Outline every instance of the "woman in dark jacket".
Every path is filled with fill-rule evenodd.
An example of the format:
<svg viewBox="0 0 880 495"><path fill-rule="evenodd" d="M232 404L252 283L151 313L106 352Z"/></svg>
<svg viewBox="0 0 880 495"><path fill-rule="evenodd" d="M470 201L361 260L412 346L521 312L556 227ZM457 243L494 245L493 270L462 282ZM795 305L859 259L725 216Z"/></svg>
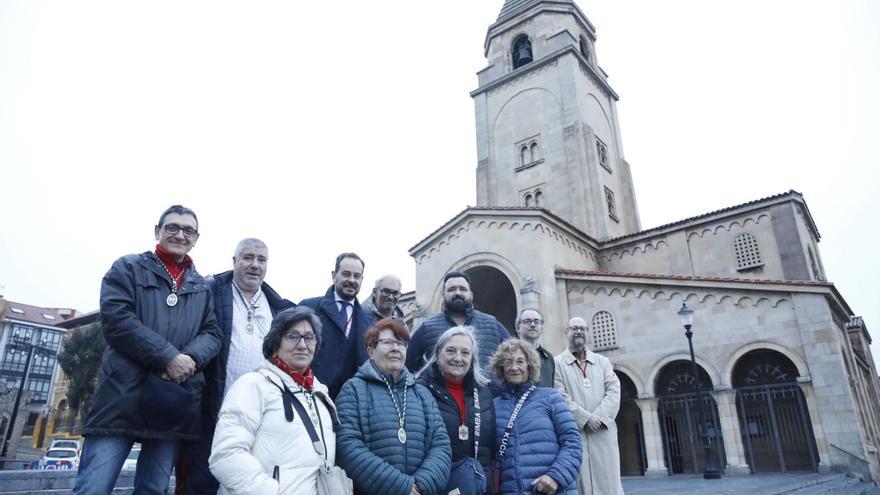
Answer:
<svg viewBox="0 0 880 495"><path fill-rule="evenodd" d="M365 341L370 359L362 365L354 377L344 384L336 401L340 424L337 434L337 462L353 481L356 493L366 495L447 495L442 490L446 484L450 466L450 447L448 435L434 399L426 388L415 383L415 378L404 366L410 333L397 321L389 318L379 321L366 332Z"/></svg>
<svg viewBox="0 0 880 495"><path fill-rule="evenodd" d="M488 381L479 367L477 360L479 353L472 327L458 326L445 331L439 338L429 361L419 374L418 382L430 390L436 401L452 445L452 466L449 480L443 494L458 488L462 495L479 495L492 493L491 483L487 476L491 471L491 459L495 444L495 415L493 397L487 387ZM479 466L474 465L475 458Z"/></svg>
<svg viewBox="0 0 880 495"><path fill-rule="evenodd" d="M540 361L537 353L531 345L519 339L511 339L501 344L493 356L490 365L502 383L500 396L494 399L496 414L496 431L499 441L499 448L496 455L500 457L501 483L501 493L506 495L539 493L577 495L576 479L582 460L582 443L578 427L562 395L555 389L536 387L540 374ZM513 412L520 408L508 436L505 432Z"/></svg>

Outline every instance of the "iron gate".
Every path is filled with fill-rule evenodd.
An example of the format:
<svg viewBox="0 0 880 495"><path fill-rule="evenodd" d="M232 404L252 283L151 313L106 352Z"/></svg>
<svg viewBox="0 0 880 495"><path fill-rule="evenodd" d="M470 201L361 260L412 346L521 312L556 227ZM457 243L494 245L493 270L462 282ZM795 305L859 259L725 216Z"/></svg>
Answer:
<svg viewBox="0 0 880 495"><path fill-rule="evenodd" d="M658 401L658 412L664 444L664 452L669 473L676 474L691 472L695 474L702 472L705 457L702 441L699 435L699 412L694 393L685 393L662 396ZM718 464L722 470L726 463L726 458L716 404L710 394L703 392L702 396L707 423L706 433L718 458Z"/></svg>
<svg viewBox="0 0 880 495"><path fill-rule="evenodd" d="M813 471L817 469L817 456L815 443L804 398L802 392L797 384L788 383L737 388L736 399L741 432L746 452L752 472L802 471L807 470Z"/></svg>

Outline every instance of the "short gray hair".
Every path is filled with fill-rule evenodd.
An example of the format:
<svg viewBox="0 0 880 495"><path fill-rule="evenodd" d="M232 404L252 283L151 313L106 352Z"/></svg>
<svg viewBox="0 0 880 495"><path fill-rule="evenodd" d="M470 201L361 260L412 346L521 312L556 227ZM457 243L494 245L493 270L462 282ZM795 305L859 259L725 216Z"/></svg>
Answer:
<svg viewBox="0 0 880 495"><path fill-rule="evenodd" d="M314 330L316 339L315 346L316 355L321 342L321 335L322 325L320 320L312 309L306 306L297 306L280 311L273 319L270 329L264 339L262 348L264 357L269 360L276 354L280 347L283 336L290 327L299 322L305 320L309 322Z"/></svg>
<svg viewBox="0 0 880 495"><path fill-rule="evenodd" d="M236 247L234 254L234 258L238 258L243 250L247 247L251 247L251 246L268 250L267 246L264 242L259 239L255 238L247 238L240 240Z"/></svg>
<svg viewBox="0 0 880 495"><path fill-rule="evenodd" d="M418 374L420 375L426 370L430 368L434 363L438 362L439 356L443 348L450 339L456 336L465 336L470 339L472 346L470 369L468 374L473 376L475 382L480 386L486 386L490 381L483 371L478 362L479 351L477 341L475 335L475 329L471 326L466 326L462 325L453 327L445 331L438 339L433 353L428 361Z"/></svg>
<svg viewBox="0 0 880 495"><path fill-rule="evenodd" d="M396 281L402 286L402 282L401 282L400 278L395 275L391 274L385 274L380 277L376 280L374 284L374 288L378 288L381 284L384 281L388 279L392 279Z"/></svg>

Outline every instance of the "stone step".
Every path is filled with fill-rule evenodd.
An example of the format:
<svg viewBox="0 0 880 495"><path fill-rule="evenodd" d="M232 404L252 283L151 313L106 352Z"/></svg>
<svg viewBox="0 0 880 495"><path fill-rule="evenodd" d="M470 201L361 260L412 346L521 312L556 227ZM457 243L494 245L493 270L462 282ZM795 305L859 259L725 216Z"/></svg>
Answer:
<svg viewBox="0 0 880 495"><path fill-rule="evenodd" d="M880 493L880 490L871 482L865 482L853 475L841 474L825 477L812 484L794 489L782 492L776 495L872 495Z"/></svg>

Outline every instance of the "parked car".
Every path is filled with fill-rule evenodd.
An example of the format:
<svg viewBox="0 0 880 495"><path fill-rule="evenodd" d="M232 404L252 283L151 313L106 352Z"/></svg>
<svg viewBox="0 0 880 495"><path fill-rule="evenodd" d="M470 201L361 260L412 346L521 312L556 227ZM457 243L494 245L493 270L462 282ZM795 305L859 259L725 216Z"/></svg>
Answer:
<svg viewBox="0 0 880 495"><path fill-rule="evenodd" d="M62 448L71 448L77 450L77 452L80 452L81 444L79 440L71 439L54 439L49 449Z"/></svg>
<svg viewBox="0 0 880 495"><path fill-rule="evenodd" d="M141 449L139 444L135 444L129 453L123 465L122 470L135 470L137 462Z"/></svg>
<svg viewBox="0 0 880 495"><path fill-rule="evenodd" d="M41 469L78 469L80 460L78 451L73 448L50 448L40 460L39 464Z"/></svg>

